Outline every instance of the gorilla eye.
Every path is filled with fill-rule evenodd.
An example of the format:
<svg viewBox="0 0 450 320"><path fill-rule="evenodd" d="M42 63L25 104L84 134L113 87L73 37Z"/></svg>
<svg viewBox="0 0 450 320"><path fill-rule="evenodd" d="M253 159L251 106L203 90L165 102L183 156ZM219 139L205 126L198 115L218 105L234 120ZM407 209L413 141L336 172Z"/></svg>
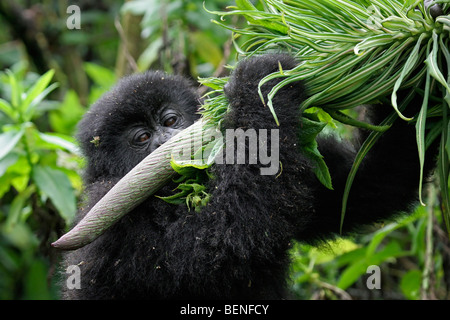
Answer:
<svg viewBox="0 0 450 320"><path fill-rule="evenodd" d="M170 127L174 125L177 121L177 117L175 116L171 116L171 117L165 120L163 124L166 127Z"/></svg>
<svg viewBox="0 0 450 320"><path fill-rule="evenodd" d="M145 133L141 134L138 138L139 143L140 142L144 142L147 141L150 137L151 136L147 133Z"/></svg>
<svg viewBox="0 0 450 320"><path fill-rule="evenodd" d="M135 134L133 139L134 143L139 144L145 143L146 141L150 139L151 136L149 132L145 131L140 131Z"/></svg>

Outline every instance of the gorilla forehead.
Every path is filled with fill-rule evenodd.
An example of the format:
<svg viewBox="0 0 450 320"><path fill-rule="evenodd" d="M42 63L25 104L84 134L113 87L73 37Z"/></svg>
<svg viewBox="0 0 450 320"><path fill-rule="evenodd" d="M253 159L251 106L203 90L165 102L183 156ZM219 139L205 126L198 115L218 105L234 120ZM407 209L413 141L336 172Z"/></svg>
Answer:
<svg viewBox="0 0 450 320"><path fill-rule="evenodd" d="M137 121L145 121L150 119L154 112L163 106L175 106L189 114L195 113L200 104L198 95L189 81L181 77L170 75L162 72L156 71L132 75L124 78L119 81L115 87L101 97L91 108L82 121L80 125L82 128L84 123L89 123L90 130L100 130L104 127L118 126L118 128Z"/></svg>

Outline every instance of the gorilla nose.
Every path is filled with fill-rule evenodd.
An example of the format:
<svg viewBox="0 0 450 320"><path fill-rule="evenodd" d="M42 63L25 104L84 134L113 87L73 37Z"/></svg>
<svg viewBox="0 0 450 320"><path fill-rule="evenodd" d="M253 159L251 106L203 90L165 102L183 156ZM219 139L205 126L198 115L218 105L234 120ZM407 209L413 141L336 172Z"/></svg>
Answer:
<svg viewBox="0 0 450 320"><path fill-rule="evenodd" d="M167 141L178 133L182 131L177 129L176 129L172 129L169 131L158 132L153 141L151 145L151 152L152 152L160 146L167 142Z"/></svg>
<svg viewBox="0 0 450 320"><path fill-rule="evenodd" d="M162 132L157 138L156 141L157 139L158 146L160 146L166 142L171 138L171 134L170 134L166 132Z"/></svg>

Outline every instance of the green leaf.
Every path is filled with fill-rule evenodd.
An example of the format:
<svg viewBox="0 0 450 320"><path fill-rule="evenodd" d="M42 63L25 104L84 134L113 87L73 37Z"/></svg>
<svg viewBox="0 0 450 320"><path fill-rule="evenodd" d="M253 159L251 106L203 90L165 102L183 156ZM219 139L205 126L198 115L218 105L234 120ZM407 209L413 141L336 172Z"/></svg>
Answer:
<svg viewBox="0 0 450 320"><path fill-rule="evenodd" d="M450 88L442 73L439 68L437 60L437 56L439 51L438 48L439 43L438 42L438 37L437 33L433 30L433 48L431 52L428 56L425 62L428 66L431 75L441 84L442 84L447 91L447 93L450 92Z"/></svg>
<svg viewBox="0 0 450 320"><path fill-rule="evenodd" d="M23 114L24 121L29 121L33 118L36 108L44 99L47 95L59 86L57 83L54 83L42 91L38 96L34 98L31 102L26 108Z"/></svg>
<svg viewBox="0 0 450 320"><path fill-rule="evenodd" d="M442 132L439 151L437 167L437 171L439 179L439 183L441 191L442 199L442 206L443 212L442 212L448 233L450 237L450 193L448 185L449 185L450 172L449 165L449 157L446 148L448 136L449 135L448 130L450 126L450 122L448 119L448 107L444 105L443 112L444 124L442 126Z"/></svg>
<svg viewBox="0 0 450 320"><path fill-rule="evenodd" d="M333 190L331 176L327 166L323 158L318 149L318 145L316 141L317 136L323 130L326 125L326 123L314 121L303 116L302 121L301 130L299 130L299 135L300 147L303 153L313 162L314 166L313 170L319 180L323 185L329 189Z"/></svg>
<svg viewBox="0 0 450 320"><path fill-rule="evenodd" d="M428 69L427 71L425 89L424 98L422 106L416 124L416 139L418 148L419 156L420 167L419 188L419 199L421 204L425 205L422 198L422 191L424 174L425 152L426 148L425 143L425 131L427 115L429 94L430 92L430 82L431 84L430 73Z"/></svg>
<svg viewBox="0 0 450 320"><path fill-rule="evenodd" d="M79 154L79 150L75 143L74 139L70 137L60 134L50 133L46 133L38 132L38 136L44 141L58 147L58 148L67 150L68 151L74 154Z"/></svg>
<svg viewBox="0 0 450 320"><path fill-rule="evenodd" d="M189 34L190 38L190 42L192 43L193 48L198 48L197 53L201 59L209 63L214 66L215 69L219 67L223 57L222 50L218 44L216 39L214 39L210 36L204 33L205 32L194 32Z"/></svg>
<svg viewBox="0 0 450 320"><path fill-rule="evenodd" d="M142 71L150 69L151 65L157 60L159 56L160 50L164 44L163 41L163 36L161 36L151 42L150 44L143 52L139 57L137 62L139 70L143 70ZM126 2L124 6L129 3L131 2Z"/></svg>
<svg viewBox="0 0 450 320"><path fill-rule="evenodd" d="M49 70L37 80L33 86L27 91L26 96L21 105L23 111L27 110L31 103L40 96L47 87L49 84L54 75L55 71L53 70ZM39 99L42 101L43 97Z"/></svg>
<svg viewBox="0 0 450 320"><path fill-rule="evenodd" d="M6 177L10 176L10 184L20 193L24 191L29 184L31 169L30 165L26 156L24 155L19 157L15 163L9 166L5 175Z"/></svg>
<svg viewBox="0 0 450 320"><path fill-rule="evenodd" d="M350 264L348 268L343 271L339 280L337 284L338 287L345 290L359 279L362 275L366 273L368 266L373 265L379 265L388 259L393 258L404 255L405 253L401 248L397 241L391 241L384 247L379 251L373 254L374 255L367 256L367 251L364 259L357 260Z"/></svg>
<svg viewBox="0 0 450 320"><path fill-rule="evenodd" d="M444 43L442 39L444 36L442 33L441 36L439 39L440 49L441 49L440 53L442 53L445 58L447 62L447 77L450 78L450 52L448 46L448 39L446 39L446 43Z"/></svg>
<svg viewBox="0 0 450 320"><path fill-rule="evenodd" d="M56 132L62 133L68 135L73 135L77 124L83 115L86 111L84 107L83 107L77 94L74 90L69 90L66 94L63 101L59 106L59 108L50 112L49 118L52 129Z"/></svg>
<svg viewBox="0 0 450 320"><path fill-rule="evenodd" d="M14 109L19 109L21 103L22 89L16 78L15 74L11 71L10 70L6 70L6 74L8 75L9 83L9 84L11 88L11 103Z"/></svg>
<svg viewBox="0 0 450 320"><path fill-rule="evenodd" d="M50 287L47 282L48 273L47 262L42 259L34 259L31 263L27 270L24 281L24 298L28 300L47 300L51 299Z"/></svg>
<svg viewBox="0 0 450 320"><path fill-rule="evenodd" d="M259 25L270 30L274 30L279 32L283 34L287 34L289 28L285 26L285 25L278 22L274 22L268 19L255 19L254 16L256 15L251 15L250 13L251 11L258 12L258 11L254 5L248 0L236 0L236 4L239 9L249 11L248 13L244 13L245 16L248 21L256 25Z"/></svg>
<svg viewBox="0 0 450 320"><path fill-rule="evenodd" d="M422 272L419 270L409 270L407 273L402 276L400 284L400 288L405 297L411 300L416 300L420 299L420 294L422 279Z"/></svg>
<svg viewBox="0 0 450 320"><path fill-rule="evenodd" d="M193 189L195 193L199 193L205 190L206 188L205 186L197 183L193 183L189 185L193 188Z"/></svg>
<svg viewBox="0 0 450 320"><path fill-rule="evenodd" d="M24 191L20 192L14 199L11 204L7 218L5 224L5 231L11 231L16 225L20 221L20 217L22 210L25 206L26 202L35 191L35 186L32 185L27 187Z"/></svg>
<svg viewBox="0 0 450 320"><path fill-rule="evenodd" d="M447 150L448 158L450 158L450 121L448 121L447 128L447 136L445 146L446 152Z"/></svg>
<svg viewBox="0 0 450 320"><path fill-rule="evenodd" d="M389 234L395 230L403 226L397 223L391 223L381 229L376 231L373 236L367 248L366 254L369 259L372 255L373 255L380 244Z"/></svg>
<svg viewBox="0 0 450 320"><path fill-rule="evenodd" d="M338 110L325 109L326 112L334 119L344 124L346 124L354 127L366 129L379 132L383 132L389 129L391 127L388 125L382 126L374 125L354 119L349 116Z"/></svg>
<svg viewBox="0 0 450 320"><path fill-rule="evenodd" d="M6 156L1 159L0 160L0 176L3 176L7 170L10 166L16 163L19 158L19 155L15 153L9 152Z"/></svg>
<svg viewBox="0 0 450 320"><path fill-rule="evenodd" d="M419 59L420 55L418 54L421 46L422 41L426 38L427 34L421 34L414 48L410 54L407 60L403 66L400 76L395 83L394 87L392 91L391 100L392 105L397 112L401 118L407 121L412 120L412 118L408 118L399 112L397 102L397 92L403 82L408 75L413 69L417 63Z"/></svg>
<svg viewBox="0 0 450 320"><path fill-rule="evenodd" d="M11 119L15 121L17 120L17 114L14 110L11 104L7 101L1 98L0 99L0 111L2 111Z"/></svg>
<svg viewBox="0 0 450 320"><path fill-rule="evenodd" d="M107 68L98 65L93 63L85 62L83 65L87 74L94 82L96 84L100 86L105 90L109 89L111 87L115 84L116 78L114 72Z"/></svg>
<svg viewBox="0 0 450 320"><path fill-rule="evenodd" d="M412 28L413 30L413 26L409 21L397 16L390 16L382 21L381 23L383 27L387 28L393 31L404 31L409 32Z"/></svg>
<svg viewBox="0 0 450 320"><path fill-rule="evenodd" d="M299 138L298 140L303 144L308 144L313 143L320 132L325 128L326 124L327 123L316 121L314 121L310 119L305 116L305 117L302 118L301 129L298 136Z"/></svg>
<svg viewBox="0 0 450 320"><path fill-rule="evenodd" d="M175 205L180 205L185 203L185 199L186 197L189 193L189 191L184 190L184 191L176 193L176 194L169 196L164 197L158 196L156 194L156 197L163 200L168 203Z"/></svg>
<svg viewBox="0 0 450 320"><path fill-rule="evenodd" d="M224 145L223 139L216 139L208 144L203 151L203 155L205 159L207 154L209 156L208 157L205 164L209 166L215 163L216 158L223 149Z"/></svg>
<svg viewBox="0 0 450 320"><path fill-rule="evenodd" d="M383 34L374 36L365 39L354 47L354 51L356 55L360 55L364 54L365 50L369 49L373 47L382 46L384 46L388 44L391 44L394 40L393 36L389 34ZM362 51L364 52L359 52Z"/></svg>
<svg viewBox="0 0 450 320"><path fill-rule="evenodd" d="M35 248L39 245L39 240L38 240L28 224L19 222L12 228L7 228L6 224L0 225L0 233L2 236L8 243L21 250L21 252L28 252L30 249ZM1 246L4 248L6 246Z"/></svg>
<svg viewBox="0 0 450 320"><path fill-rule="evenodd" d="M0 134L0 159L4 158L17 144L24 134L25 130L23 128L19 130L13 130Z"/></svg>
<svg viewBox="0 0 450 320"><path fill-rule="evenodd" d="M48 196L66 222L71 223L76 213L76 201L75 194L69 179L62 171L48 167L40 166L38 165L33 168L33 180L44 195Z"/></svg>
<svg viewBox="0 0 450 320"><path fill-rule="evenodd" d="M236 0L236 5L239 9L244 10L257 11L256 7L248 0Z"/></svg>
<svg viewBox="0 0 450 320"><path fill-rule="evenodd" d="M202 161L198 163L193 160L191 161L186 162L176 161L172 158L171 165L174 170L175 171L179 174L185 176L195 176L195 173L199 170L207 169L211 166L207 164L204 164L203 161Z"/></svg>
<svg viewBox="0 0 450 320"><path fill-rule="evenodd" d="M322 156L317 148L317 144L313 147L302 147L303 152L312 162L314 167L313 171L320 182L328 189L333 190L332 179L328 168Z"/></svg>
<svg viewBox="0 0 450 320"><path fill-rule="evenodd" d="M345 290L347 288L357 281L366 271L368 265L366 261L362 259L363 260L358 260L353 263L341 273L341 275L337 284L337 288L338 287Z"/></svg>

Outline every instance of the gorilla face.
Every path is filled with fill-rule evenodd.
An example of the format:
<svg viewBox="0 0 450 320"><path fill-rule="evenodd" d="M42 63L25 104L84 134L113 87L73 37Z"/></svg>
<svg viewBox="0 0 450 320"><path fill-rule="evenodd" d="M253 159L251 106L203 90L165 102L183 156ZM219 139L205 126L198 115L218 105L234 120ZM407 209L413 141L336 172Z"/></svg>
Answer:
<svg viewBox="0 0 450 320"><path fill-rule="evenodd" d="M87 160L85 179L89 183L94 181L101 177L122 177L149 154L183 129L191 125L199 116L197 112L200 105L200 100L196 92L188 81L180 77L167 75L161 72L149 72L144 74L134 75L123 79L110 91L94 104L79 125L78 139L82 150Z"/></svg>
<svg viewBox="0 0 450 320"><path fill-rule="evenodd" d="M157 148L179 132L193 123L190 118L190 114L184 114L178 106L161 107L156 113L149 116L150 121L147 123L143 122L134 124L124 133L128 136L124 139L128 139L129 145L137 151L141 151L147 154L151 153Z"/></svg>

